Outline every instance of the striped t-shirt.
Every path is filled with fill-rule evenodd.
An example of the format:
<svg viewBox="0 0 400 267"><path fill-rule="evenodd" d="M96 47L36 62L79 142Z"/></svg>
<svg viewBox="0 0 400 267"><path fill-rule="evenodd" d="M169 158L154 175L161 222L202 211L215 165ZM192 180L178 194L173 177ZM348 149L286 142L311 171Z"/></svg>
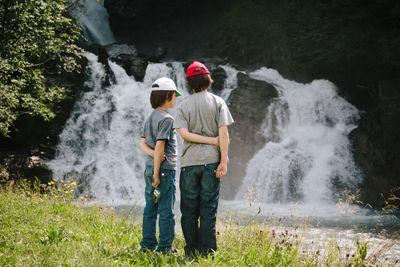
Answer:
<svg viewBox="0 0 400 267"><path fill-rule="evenodd" d="M161 164L161 168L172 170L176 170L177 164L177 143L176 130L177 129L173 128L174 120L172 116L168 112L164 110L158 110L154 109L147 120L145 121L144 128L142 134L142 138L145 138L147 145L154 150L157 140L166 140L164 151L166 158ZM152 157L147 155L146 166L154 166L154 161Z"/></svg>

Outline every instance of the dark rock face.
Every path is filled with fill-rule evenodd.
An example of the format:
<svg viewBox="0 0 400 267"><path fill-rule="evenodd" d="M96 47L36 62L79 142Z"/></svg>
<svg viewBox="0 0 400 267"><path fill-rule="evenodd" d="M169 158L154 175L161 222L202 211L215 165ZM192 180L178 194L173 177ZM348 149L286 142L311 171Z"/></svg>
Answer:
<svg viewBox="0 0 400 267"><path fill-rule="evenodd" d="M398 178L400 177L400 144L399 140L400 134L400 97L400 79L383 82L379 84L378 104L376 108L367 112L363 113L359 122L359 127L352 131L350 137L353 143L355 159L356 163L362 170L364 177L364 181L361 187L361 200L374 206L385 206L384 199L381 195L382 193L386 198L392 188L400 186L400 182Z"/></svg>
<svg viewBox="0 0 400 267"><path fill-rule="evenodd" d="M108 64L107 59L111 60L119 65L124 68L128 75L133 76L139 81L143 81L143 80L148 63L148 60L142 56L137 54L138 52L135 46L127 44L121 44L115 43L117 44L111 44L103 47L99 52L99 62L102 62L108 69Z"/></svg>
<svg viewBox="0 0 400 267"><path fill-rule="evenodd" d="M238 83L238 87L231 94L228 102L229 108L235 121L233 125L229 127L229 130L231 142L229 150L229 154L230 160L228 168L228 173L222 181L222 186L221 191L224 199L234 198L237 191L241 183L246 171L246 167L249 161L258 150L264 145L267 140L259 131L261 125L265 117L267 108L273 99L278 96L276 89L271 85L263 81L255 80L251 79L247 74L237 73Z"/></svg>
<svg viewBox="0 0 400 267"><path fill-rule="evenodd" d="M212 88L213 92L214 92L219 95L224 88L224 83L227 77L227 75L224 69L220 67L217 67L217 68L211 71L210 70L213 81Z"/></svg>

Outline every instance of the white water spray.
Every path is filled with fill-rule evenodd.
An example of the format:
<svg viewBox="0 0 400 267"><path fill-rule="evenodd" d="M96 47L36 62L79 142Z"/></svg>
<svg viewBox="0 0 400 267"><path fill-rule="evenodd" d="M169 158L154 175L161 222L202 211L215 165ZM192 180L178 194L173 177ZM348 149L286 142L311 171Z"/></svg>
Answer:
<svg viewBox="0 0 400 267"><path fill-rule="evenodd" d="M237 88L237 74L239 71L232 67L228 65L221 65L220 67L224 70L227 75L227 77L225 81L224 82L224 88L221 93L221 97L228 103L228 100L232 91Z"/></svg>
<svg viewBox="0 0 400 267"><path fill-rule="evenodd" d="M331 82L324 80L316 80L309 84L303 84L284 79L276 70L262 68L250 74L251 78L265 81L275 86L279 94L279 98L269 106L262 128L268 142L256 153L247 166L245 179L235 199L251 199L263 203L279 202L280 203L300 201L309 204L318 204L331 201L334 187L353 188L360 183L360 174L353 161L350 144L347 135L355 128L358 117L357 109L338 95L335 87Z"/></svg>
<svg viewBox="0 0 400 267"><path fill-rule="evenodd" d="M180 77L184 77L183 66L179 63L169 63L149 64L146 71L146 75L143 82L136 82L133 77L129 77L124 70L113 62L108 62L117 82L105 88L103 84L106 74L105 69L97 60L97 56L89 53L87 57L89 61L88 68L90 75L84 86L92 90L85 92L75 104L74 109L69 118L60 137L55 159L47 163L57 179L76 180L81 188L88 190L93 197L115 204L141 200L144 190L143 176L145 159L138 146L144 121L151 111L149 100L152 82L163 75L176 80L178 87L182 92L186 92L183 81Z"/></svg>
<svg viewBox="0 0 400 267"><path fill-rule="evenodd" d="M83 34L88 40L86 44L89 45L96 43L101 45L105 45L110 44L115 42L115 39L110 27L109 22L109 15L107 11L104 7L104 0L78 0L80 7L73 11L72 15L77 17L79 19L83 32Z"/></svg>

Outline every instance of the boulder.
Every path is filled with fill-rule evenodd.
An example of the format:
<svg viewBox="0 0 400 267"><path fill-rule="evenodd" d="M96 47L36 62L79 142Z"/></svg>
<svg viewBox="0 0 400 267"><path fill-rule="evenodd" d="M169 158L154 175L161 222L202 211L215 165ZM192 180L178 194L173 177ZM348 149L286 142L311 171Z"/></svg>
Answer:
<svg viewBox="0 0 400 267"><path fill-rule="evenodd" d="M210 70L213 81L212 88L213 92L217 94L218 95L220 95L221 92L224 88L224 83L227 77L227 75L224 69L220 67L217 67L216 69Z"/></svg>
<svg viewBox="0 0 400 267"><path fill-rule="evenodd" d="M143 81L148 63L148 59L144 56L138 53L137 49L133 45L120 43L114 43L95 50L98 52L99 60L107 69L107 73L111 74L108 64L108 60L114 62L124 68L127 74L134 77L137 81ZM107 80L113 79L113 77L108 77ZM96 47L92 48L95 49Z"/></svg>
<svg viewBox="0 0 400 267"><path fill-rule="evenodd" d="M224 199L233 199L235 196L245 176L246 168L249 161L258 150L261 149L267 140L260 131L267 109L272 100L278 96L276 89L270 84L266 82L252 79L247 74L241 73L237 73L238 85L236 89L232 92L228 101L231 113L235 121L233 125L229 127L230 136L231 142L229 150L229 157L230 159L228 168L227 179L222 179L222 184L221 191Z"/></svg>

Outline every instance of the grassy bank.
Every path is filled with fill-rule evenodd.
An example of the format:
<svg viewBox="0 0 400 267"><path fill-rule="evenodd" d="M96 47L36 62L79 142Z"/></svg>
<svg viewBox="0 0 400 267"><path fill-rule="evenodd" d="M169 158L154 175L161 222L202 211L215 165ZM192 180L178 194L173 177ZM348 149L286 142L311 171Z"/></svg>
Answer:
<svg viewBox="0 0 400 267"><path fill-rule="evenodd" d="M301 236L284 230L279 232L250 220L246 225L239 226L234 218L223 223L219 222L217 228L217 235L219 249L214 258L186 258L183 252L184 240L178 225L176 229L177 234L173 246L178 249L178 254L166 255L154 253L143 254L138 252L141 238L141 224L130 219L130 217L115 213L112 209L96 205L89 207L83 207L84 200L73 200L74 183L60 183L56 188L52 183L46 189L28 186L24 181L21 186L16 186L0 189L0 266L94 266L165 265L182 266L191 265L212 266L216 265L227 266L308 266L356 265L362 266L366 254L361 245L359 250L354 255L344 259L339 257L339 253L333 245L322 253L304 253L300 247Z"/></svg>

